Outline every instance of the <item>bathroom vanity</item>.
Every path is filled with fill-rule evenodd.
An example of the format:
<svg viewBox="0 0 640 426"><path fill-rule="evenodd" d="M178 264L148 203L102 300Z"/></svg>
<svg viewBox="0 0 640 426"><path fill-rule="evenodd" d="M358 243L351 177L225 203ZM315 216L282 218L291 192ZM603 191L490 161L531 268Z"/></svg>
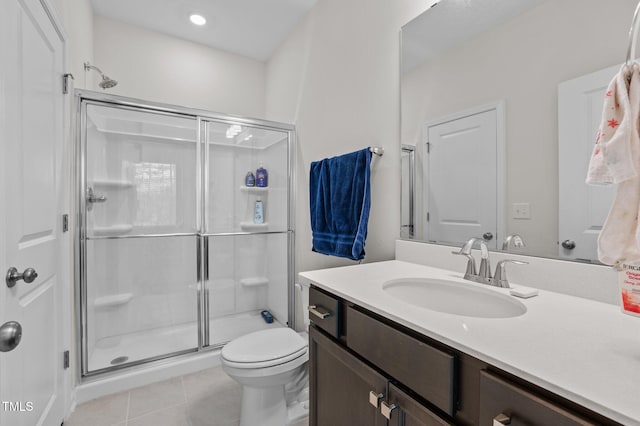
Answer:
<svg viewBox="0 0 640 426"><path fill-rule="evenodd" d="M500 298L509 298L508 289L496 289L463 281L460 273L399 261L391 261L301 273L301 280L310 286L310 363L311 425L595 425L640 424L640 410L635 402L639 385L640 344L624 338L624 331L640 329L637 320L621 314L616 306L550 292L541 291L539 296L515 301L525 307L524 312L502 317L456 315L423 308L419 299L407 302L391 295L388 283L401 278L425 277L468 287L471 293L493 291Z"/></svg>

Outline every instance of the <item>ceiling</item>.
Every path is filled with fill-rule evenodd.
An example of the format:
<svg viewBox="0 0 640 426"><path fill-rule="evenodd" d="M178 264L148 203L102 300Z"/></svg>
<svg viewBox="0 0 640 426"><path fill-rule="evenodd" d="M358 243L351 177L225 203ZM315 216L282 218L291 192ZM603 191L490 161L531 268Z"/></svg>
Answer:
<svg viewBox="0 0 640 426"><path fill-rule="evenodd" d="M444 0L435 4L429 9L402 27L402 71L405 73L446 51L460 45L486 31L530 9L542 3L546 0L473 0Z"/></svg>
<svg viewBox="0 0 640 426"><path fill-rule="evenodd" d="M95 14L173 36L262 61L267 61L297 24L314 5L317 0L91 0ZM190 13L199 13L207 19L206 25L198 27L190 23L189 18Z"/></svg>

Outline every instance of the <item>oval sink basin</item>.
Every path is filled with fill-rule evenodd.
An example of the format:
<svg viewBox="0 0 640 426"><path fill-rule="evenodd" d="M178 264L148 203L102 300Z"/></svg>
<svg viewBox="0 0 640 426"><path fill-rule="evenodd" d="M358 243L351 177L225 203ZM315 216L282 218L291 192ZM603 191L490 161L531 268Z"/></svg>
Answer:
<svg viewBox="0 0 640 426"><path fill-rule="evenodd" d="M527 309L525 305L511 296L449 280L422 278L405 278L388 281L383 284L383 290L391 296L409 304L439 312L471 317L490 318L503 318L516 317L524 314Z"/></svg>

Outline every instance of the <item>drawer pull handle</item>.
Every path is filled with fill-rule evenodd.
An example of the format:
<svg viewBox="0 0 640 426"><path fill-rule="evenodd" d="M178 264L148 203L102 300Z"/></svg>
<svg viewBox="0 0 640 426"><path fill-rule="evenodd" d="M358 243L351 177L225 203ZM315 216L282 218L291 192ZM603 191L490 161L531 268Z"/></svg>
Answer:
<svg viewBox="0 0 640 426"><path fill-rule="evenodd" d="M312 314L320 319L325 319L332 316L332 313L329 311L325 311L324 308L319 307L315 305L309 305L308 307L308 311Z"/></svg>
<svg viewBox="0 0 640 426"><path fill-rule="evenodd" d="M383 416L389 420L391 420L391 415L392 411L399 407L395 404L393 404L389 405L389 404L383 401L382 403L381 401L381 413Z"/></svg>
<svg viewBox="0 0 640 426"><path fill-rule="evenodd" d="M511 422L511 418L505 414L501 413L493 419L493 426L500 426L509 425Z"/></svg>
<svg viewBox="0 0 640 426"><path fill-rule="evenodd" d="M379 404L379 402L383 397L384 399L384 394L380 393L378 393L375 391L370 391L369 396L369 400L370 404L377 408L378 408Z"/></svg>

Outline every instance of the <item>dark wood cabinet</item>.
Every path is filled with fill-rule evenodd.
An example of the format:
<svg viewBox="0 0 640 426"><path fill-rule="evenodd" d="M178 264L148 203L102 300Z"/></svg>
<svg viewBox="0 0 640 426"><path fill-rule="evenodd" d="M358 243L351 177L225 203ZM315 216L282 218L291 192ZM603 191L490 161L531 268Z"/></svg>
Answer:
<svg viewBox="0 0 640 426"><path fill-rule="evenodd" d="M580 426L592 425L621 426L614 421L457 350L335 296L326 291L311 287L310 302L318 307L321 315L310 315L310 426L434 426L449 425L472 426L494 426L502 424L513 426Z"/></svg>
<svg viewBox="0 0 640 426"><path fill-rule="evenodd" d="M386 395L387 379L350 354L344 349L324 335L315 326L310 328L309 334L310 340L310 392L312 396L310 403L310 425L323 426L349 426L360 425L381 426L386 425L386 418L382 416L378 407L374 407L370 401L371 391L376 395Z"/></svg>
<svg viewBox="0 0 640 426"><path fill-rule="evenodd" d="M388 403L397 408L392 411L389 421L389 426L444 426L456 424L444 419L433 412L393 384L389 382L388 391Z"/></svg>
<svg viewBox="0 0 640 426"><path fill-rule="evenodd" d="M605 420L588 420L575 413L568 410L557 404L487 371L482 371L481 375L480 390L480 426L495 426L501 424L513 426L544 426L548 425L561 426L569 426L602 425Z"/></svg>
<svg viewBox="0 0 640 426"><path fill-rule="evenodd" d="M456 363L455 354L441 350L397 330L350 306L347 310L347 346L371 363L418 394L449 415L453 416L456 409L457 399L457 390Z"/></svg>

